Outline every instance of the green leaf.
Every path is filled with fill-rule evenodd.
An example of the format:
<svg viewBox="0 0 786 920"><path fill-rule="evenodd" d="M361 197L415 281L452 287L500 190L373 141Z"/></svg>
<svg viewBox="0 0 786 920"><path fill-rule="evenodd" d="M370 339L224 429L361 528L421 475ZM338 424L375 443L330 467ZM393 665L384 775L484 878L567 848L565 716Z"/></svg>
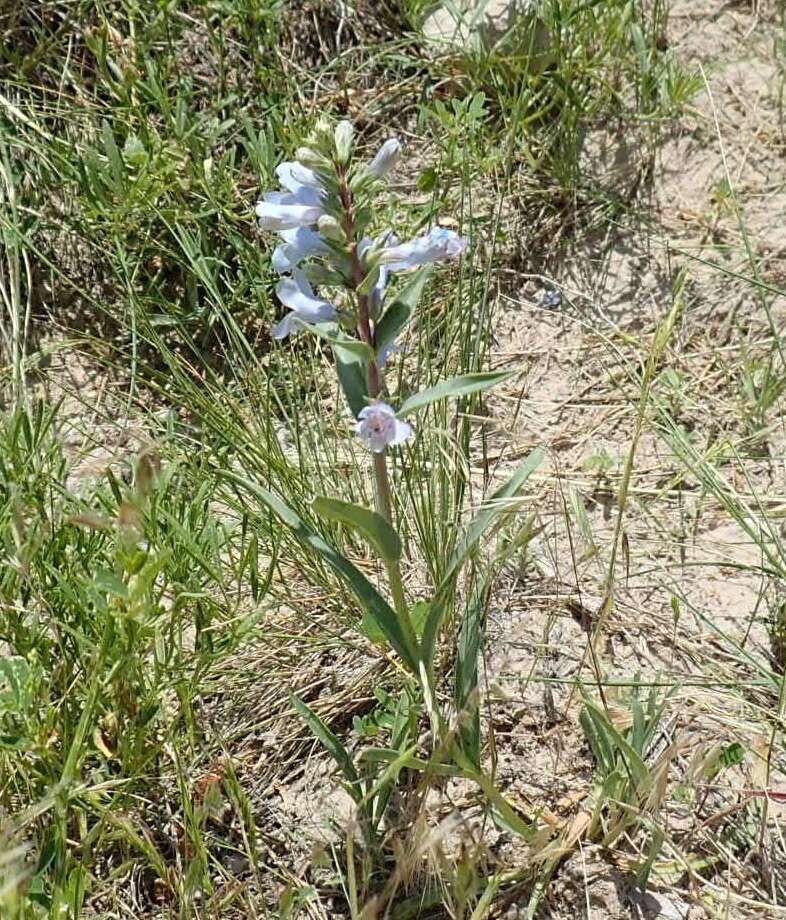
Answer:
<svg viewBox="0 0 786 920"><path fill-rule="evenodd" d="M435 402L448 398L465 396L484 391L512 377L514 372L478 372L459 376L444 381L432 387L415 394L405 401L398 411L399 416L404 417L420 410Z"/></svg>
<svg viewBox="0 0 786 920"><path fill-rule="evenodd" d="M230 470L219 470L218 475L251 495L267 507L285 524L289 527L300 542L314 550L343 578L356 595L364 608L395 651L414 674L418 674L418 661L416 649L412 648L403 630L395 612L363 574L348 560L319 536L287 505L277 496L248 479Z"/></svg>
<svg viewBox="0 0 786 920"><path fill-rule="evenodd" d="M362 409L368 404L368 392L365 365L361 360L341 346L333 346L337 373L345 397L353 416L357 417Z"/></svg>
<svg viewBox="0 0 786 920"><path fill-rule="evenodd" d="M454 749L454 757L464 776L477 784L491 803L493 810L492 816L497 824L503 828L527 840L532 840L537 832L536 824L521 816L496 787L490 777L480 770L476 770L459 749Z"/></svg>
<svg viewBox="0 0 786 920"><path fill-rule="evenodd" d="M138 167L143 165L147 162L148 156L145 146L135 134L131 133L127 137L123 147L123 157L126 162L133 166Z"/></svg>
<svg viewBox="0 0 786 920"><path fill-rule="evenodd" d="M429 167L421 173L417 180L417 186L418 190L424 193L430 193L436 188L438 180L438 176L436 171L433 167Z"/></svg>
<svg viewBox="0 0 786 920"><path fill-rule="evenodd" d="M476 594L466 611L459 633L455 672L454 699L459 725L458 740L466 757L479 772L480 769L480 716L478 692L478 662L481 644L481 622L485 611L488 594L488 589L484 585Z"/></svg>
<svg viewBox="0 0 786 920"><path fill-rule="evenodd" d="M409 611L410 619L415 635L419 640L423 635L432 606L430 602L421 601L414 604ZM384 634L375 623L371 615L363 614L360 630L371 641L377 643L385 642L386 638Z"/></svg>
<svg viewBox="0 0 786 920"><path fill-rule="evenodd" d="M738 742L734 742L724 747L720 752L719 761L723 768L731 766L738 765L744 762L746 754L745 748Z"/></svg>
<svg viewBox="0 0 786 920"><path fill-rule="evenodd" d="M117 146L112 130L108 121L103 119L102 124L102 136L105 152L112 176L116 190L120 191L124 188L125 171L120 153Z"/></svg>
<svg viewBox="0 0 786 920"><path fill-rule="evenodd" d="M311 709L299 698L295 694L290 694L290 700L311 731L320 743L333 758L350 786L351 793L357 802L363 797L360 777L347 750L337 737Z"/></svg>
<svg viewBox="0 0 786 920"><path fill-rule="evenodd" d="M430 275L430 267L424 267L416 272L387 309L376 325L375 336L377 348L381 349L393 342L408 322L412 312L417 307Z"/></svg>
<svg viewBox="0 0 786 920"><path fill-rule="evenodd" d="M334 346L341 349L345 356L352 356L355 360L367 363L374 360L374 351L370 346L339 331L333 323L316 324L304 323L299 323L299 328L311 333Z"/></svg>
<svg viewBox="0 0 786 920"><path fill-rule="evenodd" d="M106 569L99 569L96 573L93 580L93 584L100 592L109 594L124 599L128 598L128 589L125 583L115 574L111 571Z"/></svg>
<svg viewBox="0 0 786 920"><path fill-rule="evenodd" d="M446 764L435 761L425 760L414 755L415 747L403 752L395 751L386 748L368 747L363 750L361 757L366 762L395 764L397 769L404 767L414 770L430 773L434 775L451 776L458 776L462 774L461 769L451 764Z"/></svg>
<svg viewBox="0 0 786 920"><path fill-rule="evenodd" d="M26 709L30 701L30 669L26 660L20 656L10 656L0 660L0 713L5 712L20 714Z"/></svg>
<svg viewBox="0 0 786 920"><path fill-rule="evenodd" d="M596 743L601 742L602 760L607 763L616 764L619 757L624 757L627 764L628 772L632 779L637 785L647 787L651 785L652 777L649 768L640 756L611 722L605 712L590 701L586 700L584 710L592 721L597 731ZM582 722L583 728L586 723Z"/></svg>
<svg viewBox="0 0 786 920"><path fill-rule="evenodd" d="M430 606L423 630L421 642L421 658L426 667L428 673L432 673L436 642L439 630L447 610L447 593L435 597Z"/></svg>
<svg viewBox="0 0 786 920"><path fill-rule="evenodd" d="M385 518L376 512L362 506L323 496L314 498L312 505L316 513L329 519L343 523L361 532L377 551L384 560L397 561L401 558L402 548L399 536Z"/></svg>

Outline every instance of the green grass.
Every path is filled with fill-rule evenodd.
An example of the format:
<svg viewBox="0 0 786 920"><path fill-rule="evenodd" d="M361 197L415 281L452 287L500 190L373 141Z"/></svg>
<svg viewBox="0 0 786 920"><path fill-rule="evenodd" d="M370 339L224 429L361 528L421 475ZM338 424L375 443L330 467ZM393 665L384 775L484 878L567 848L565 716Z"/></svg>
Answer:
<svg viewBox="0 0 786 920"><path fill-rule="evenodd" d="M0 6L0 342L3 415L0 444L0 910L2 918L128 917L490 917L514 900L533 917L553 875L580 845L606 847L643 884L677 871L702 880L767 826L762 802L746 804L755 828L744 840L693 851L663 817L675 798L664 777L681 770L684 800L703 802L700 787L736 768L736 749L724 742L686 769L678 749L655 750L678 680L646 675L617 695L604 644L616 623L630 569L627 517L620 514L610 557L575 490L559 511L571 538L567 572L597 562L606 591L594 636L577 651L589 664L570 693L581 701L590 767L584 825L560 814L553 800L525 801L499 782L485 633L511 579L538 577L538 538L550 527L535 486L484 505L523 457L496 421L526 408L523 370L500 396L436 402L418 416L417 438L395 461L393 520L407 549L402 559L406 600L415 606L445 582L470 520L503 511L450 594L452 605L436 645L435 705L418 708L403 663L367 634L361 603L324 557L303 544L303 527L335 546L373 585L386 586L385 569L347 523L319 517L311 501L317 494L372 506L367 456L354 442L327 344L302 336L276 346L268 331L279 315L269 243L254 227L253 204L322 115L351 118L367 151L397 132L408 150L376 225L394 225L402 238L447 216L471 239L466 259L430 277L415 321L391 367L390 386L402 398L448 377L500 368L495 346L506 270L540 273L593 235L642 217L637 191L651 176L660 135L674 127L701 83L663 42L668 13L665 3L544 1L539 14L550 44L547 60L511 43L474 55L428 53L418 32L426 6L388 0L383 13L324 2L289 4L276 0L147 3L54 1ZM678 371L682 288L677 284L658 340L611 326L597 327L606 391L626 404L643 433L659 432L679 462L656 490L696 484L763 548L762 573L783 580L784 548L754 482L744 502L723 472L742 464L745 444L770 425L783 391L784 367L767 291L761 294L770 334L766 349L754 341L731 371L744 433L728 451L695 442L680 421L692 398ZM728 679L767 729L767 771L781 765L785 668L712 623L666 566L658 571L680 617L704 621L728 656ZM357 763L368 772L357 812L375 832L365 837L339 815L322 854L299 826L327 820L308 799L293 818L280 801L341 786L308 727L340 763L351 792ZM638 155L630 187L604 184L589 174L584 157L591 132L611 126L634 139ZM436 705L472 716L455 726L456 746L482 751L469 793L445 775L452 743L437 744ZM586 472L630 513L648 515L631 448L626 469ZM79 478L84 443L106 447L106 470ZM283 525L258 489L270 492L304 522L299 533ZM516 843L500 856L485 841L495 824ZM360 752L387 745L402 758L369 765ZM762 281L750 246L745 276L755 289ZM770 600L776 641L783 610ZM670 523L652 520L666 545Z"/></svg>

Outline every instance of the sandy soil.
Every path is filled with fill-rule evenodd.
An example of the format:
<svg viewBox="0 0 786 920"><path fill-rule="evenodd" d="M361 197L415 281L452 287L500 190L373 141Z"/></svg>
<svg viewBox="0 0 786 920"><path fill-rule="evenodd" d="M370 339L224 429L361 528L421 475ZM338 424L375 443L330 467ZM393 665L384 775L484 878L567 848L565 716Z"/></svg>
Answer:
<svg viewBox="0 0 786 920"><path fill-rule="evenodd" d="M496 401L496 416L512 456L540 442L550 447L550 468L541 478L537 517L545 528L490 613L488 680L497 701L493 710L502 741L499 778L510 793L556 805L570 791L577 803L563 819L568 824L592 796L591 763L578 726L574 681L579 672L592 685L586 650L602 606L619 512L618 491L636 425L638 392L632 374L672 302L671 288L680 268L687 272L682 316L663 361L678 377L659 376L654 392L664 398L669 379L678 380L674 411L700 445L724 439L738 456L721 472L753 506L755 494L766 501L765 514L777 521L784 494L782 401L775 402L754 445L740 422L741 362L771 336L762 301L750 284L728 273L751 276L751 257L764 284L782 285L785 255L783 145L778 116L779 73L772 50L779 31L772 9L708 2L675 2L668 39L685 61L702 70L707 83L680 129L660 144L651 186L646 189L648 227L626 226L578 247L550 278L525 278L517 296L503 295L499 311L497 359L526 364L526 390L515 424L506 424L506 399ZM771 807L758 839L731 842L731 827L749 807L739 789L786 789L782 763L776 756L768 778L764 763L778 697L744 689L772 667L769 633L777 587L761 570L762 550L692 476L680 476L681 463L650 412L636 452L628 506L624 511L612 609L596 649L603 678L675 685L662 720L670 743L680 748L669 767L669 786L657 813L670 835L672 852L713 855L714 868L701 880L654 869L647 896L598 849L576 853L559 869L545 917L621 917L765 916L759 897L784 905L781 883L772 879L786 870L779 806ZM700 808L686 808L674 791L706 750L737 741L747 752L743 763L728 771ZM587 165L609 188L629 177L636 164L626 139L600 132L588 139ZM776 324L784 316L784 298L764 292ZM562 291L561 307L542 306L544 288ZM592 462L605 453L607 470Z"/></svg>

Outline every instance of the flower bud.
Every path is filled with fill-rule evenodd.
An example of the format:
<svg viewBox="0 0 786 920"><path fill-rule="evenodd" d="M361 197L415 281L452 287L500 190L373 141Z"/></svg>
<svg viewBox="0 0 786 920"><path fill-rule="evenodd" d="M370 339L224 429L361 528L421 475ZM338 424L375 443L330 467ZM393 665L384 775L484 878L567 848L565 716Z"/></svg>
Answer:
<svg viewBox="0 0 786 920"><path fill-rule="evenodd" d="M324 214L318 219L317 226L320 233L325 239L343 243L346 242L346 237L343 229L337 219L333 215Z"/></svg>
<svg viewBox="0 0 786 920"><path fill-rule="evenodd" d="M337 126L335 130L334 137L337 162L345 166L349 162L352 152L354 133L354 129L351 123L346 120L342 120Z"/></svg>
<svg viewBox="0 0 786 920"><path fill-rule="evenodd" d="M385 142L368 166L366 172L370 175L376 178L383 178L394 168L400 159L401 155L401 145L397 138L391 138Z"/></svg>
<svg viewBox="0 0 786 920"><path fill-rule="evenodd" d="M322 154L310 147L299 147L296 152L296 160L304 166L313 170L325 170L329 168L330 164L329 160Z"/></svg>

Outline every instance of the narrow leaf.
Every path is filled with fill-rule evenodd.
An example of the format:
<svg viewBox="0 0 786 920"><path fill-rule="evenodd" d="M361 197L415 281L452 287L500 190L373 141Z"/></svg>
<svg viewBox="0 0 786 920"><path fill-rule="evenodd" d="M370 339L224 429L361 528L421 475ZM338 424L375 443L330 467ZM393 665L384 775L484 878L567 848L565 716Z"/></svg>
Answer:
<svg viewBox="0 0 786 920"><path fill-rule="evenodd" d="M322 496L314 499L312 505L316 513L329 519L343 523L361 532L383 558L389 561L396 561L400 559L402 550L400 538L386 519L376 512L362 506Z"/></svg>
<svg viewBox="0 0 786 920"><path fill-rule="evenodd" d="M489 594L485 586L479 590L466 611L459 633L455 674L454 697L459 724L458 739L467 758L477 770L480 770L480 717L478 691L478 662L481 644L481 623Z"/></svg>
<svg viewBox="0 0 786 920"><path fill-rule="evenodd" d="M393 648L413 673L418 674L417 652L411 646L401 627L395 612L363 574L348 560L319 536L285 503L272 493L243 476L228 470L220 470L218 475L251 495L268 508L285 524L289 527L300 542L318 552L325 560L346 582L356 595L364 608L372 618Z"/></svg>
<svg viewBox="0 0 786 920"><path fill-rule="evenodd" d="M375 336L377 347L381 349L394 341L406 325L413 311L418 305L430 273L429 268L425 267L416 272L412 278L390 305L376 325Z"/></svg>
<svg viewBox="0 0 786 920"><path fill-rule="evenodd" d="M359 358L348 351L342 346L334 345L333 349L338 377L347 403L354 417L358 416L360 412L368 403L367 377L364 363Z"/></svg>
<svg viewBox="0 0 786 920"><path fill-rule="evenodd" d="M290 700L313 734L335 761L350 786L351 793L357 802L362 798L362 792L360 778L348 752L338 738L313 711L296 695L290 693Z"/></svg>
<svg viewBox="0 0 786 920"><path fill-rule="evenodd" d="M405 401L397 413L402 417L412 414L439 400L454 397L461 397L484 391L512 377L514 372L478 372L459 376L444 381L432 387L415 394Z"/></svg>

